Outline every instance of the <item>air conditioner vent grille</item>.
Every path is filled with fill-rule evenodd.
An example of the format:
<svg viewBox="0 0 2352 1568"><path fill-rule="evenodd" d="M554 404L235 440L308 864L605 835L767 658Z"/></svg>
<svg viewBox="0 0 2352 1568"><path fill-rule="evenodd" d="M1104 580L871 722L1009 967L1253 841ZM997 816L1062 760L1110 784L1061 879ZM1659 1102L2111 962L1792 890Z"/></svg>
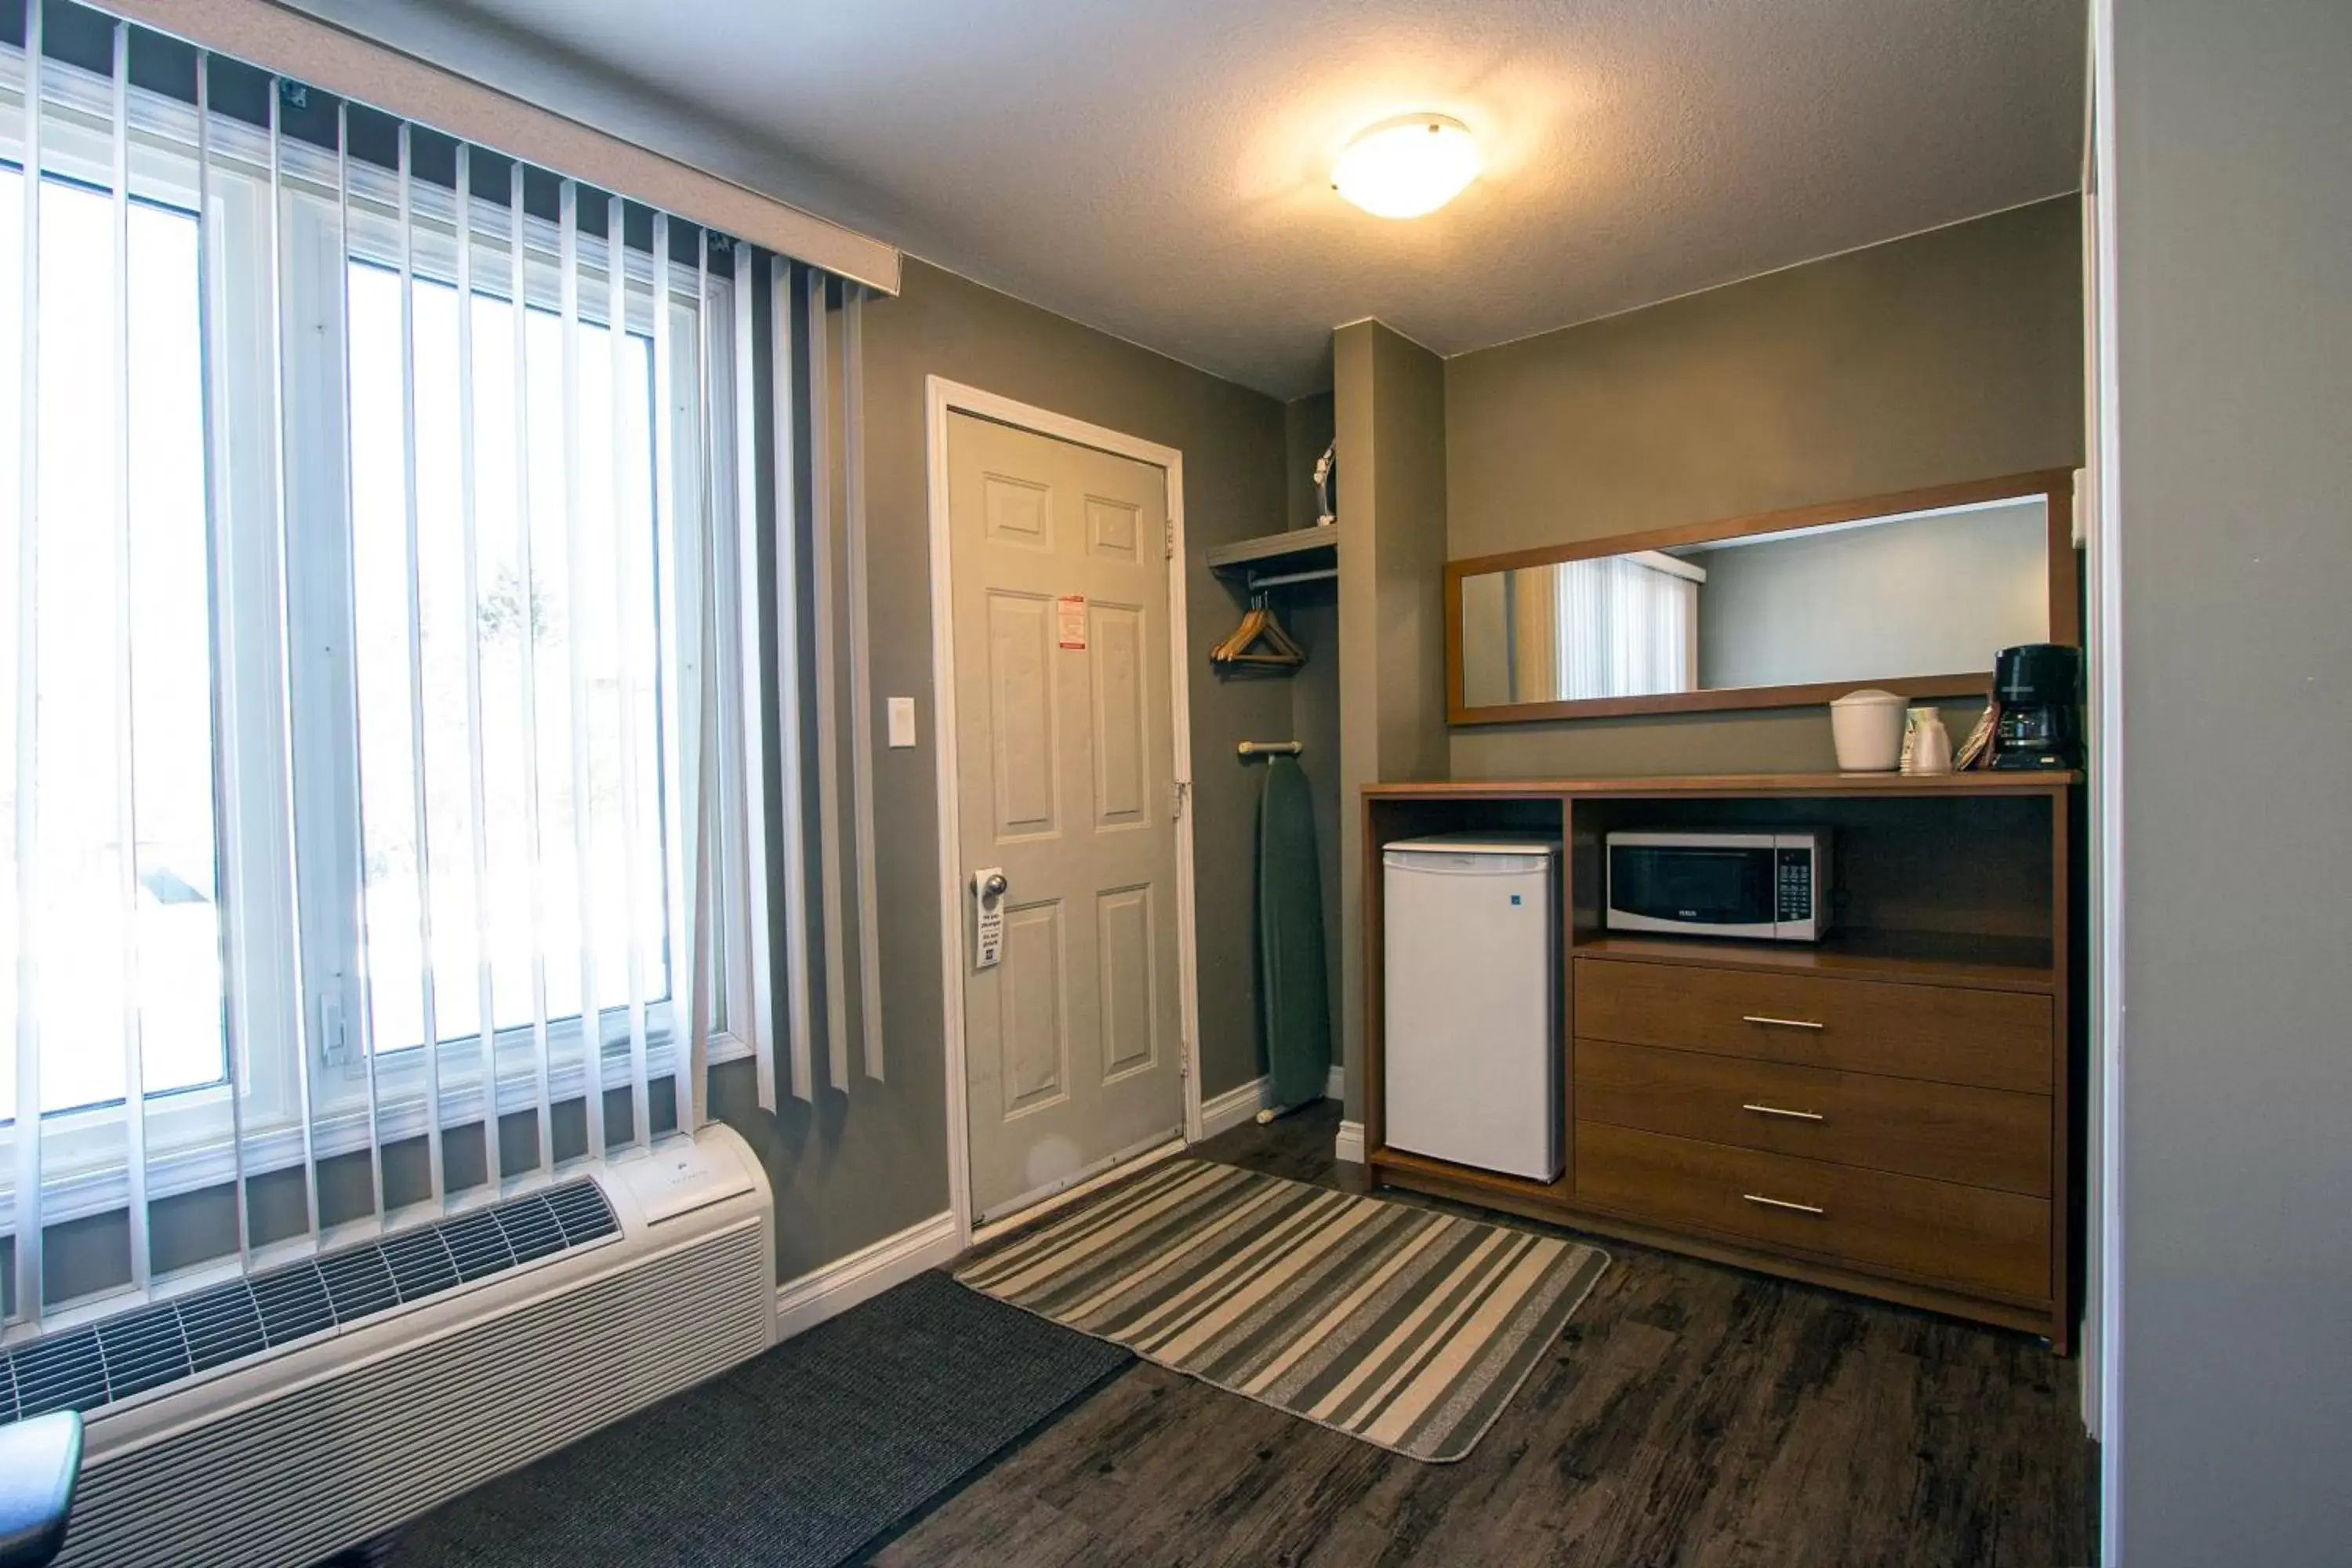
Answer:
<svg viewBox="0 0 2352 1568"><path fill-rule="evenodd" d="M592 1183L581 1183L551 1190L544 1195L545 1202L561 1228L567 1248L617 1233L619 1224L601 1193Z"/></svg>
<svg viewBox="0 0 2352 1568"><path fill-rule="evenodd" d="M190 1352L192 1372L200 1373L262 1351L268 1343L257 1302L249 1290L223 1288L188 1297L175 1303Z"/></svg>
<svg viewBox="0 0 2352 1568"><path fill-rule="evenodd" d="M189 1364L187 1348L176 1310L167 1304L126 1313L99 1325L97 1331L110 1391L113 1398L123 1398L187 1375Z"/></svg>
<svg viewBox="0 0 2352 1568"><path fill-rule="evenodd" d="M436 1228L405 1232L385 1238L381 1248L394 1285L401 1300L412 1300L452 1288L461 1280Z"/></svg>
<svg viewBox="0 0 2352 1568"><path fill-rule="evenodd" d="M593 1179L582 1180L228 1282L35 1341L0 1357L0 1423L67 1407L88 1412L262 1352L619 1233L618 1220Z"/></svg>
<svg viewBox="0 0 2352 1568"><path fill-rule="evenodd" d="M315 1260L307 1260L259 1274L247 1282L260 1315L267 1344L275 1346L332 1328L334 1321L331 1300Z"/></svg>
<svg viewBox="0 0 2352 1568"><path fill-rule="evenodd" d="M68 1334L38 1342L15 1352L11 1357L13 1378L21 1414L29 1415L68 1406L85 1408L104 1401L104 1361L97 1331L86 1327Z"/></svg>
<svg viewBox="0 0 2352 1568"><path fill-rule="evenodd" d="M551 1208L544 1203L531 1205L514 1205L493 1212L518 1262L525 1262L564 1250L569 1244L563 1226ZM594 1239L584 1232L580 1239Z"/></svg>
<svg viewBox="0 0 2352 1568"><path fill-rule="evenodd" d="M316 1259L318 1271L337 1322L348 1321L397 1306L401 1298L380 1244L350 1247Z"/></svg>
<svg viewBox="0 0 2352 1568"><path fill-rule="evenodd" d="M441 1234L461 1278L468 1281L511 1268L516 1261L495 1216L487 1212L476 1212L443 1226Z"/></svg>

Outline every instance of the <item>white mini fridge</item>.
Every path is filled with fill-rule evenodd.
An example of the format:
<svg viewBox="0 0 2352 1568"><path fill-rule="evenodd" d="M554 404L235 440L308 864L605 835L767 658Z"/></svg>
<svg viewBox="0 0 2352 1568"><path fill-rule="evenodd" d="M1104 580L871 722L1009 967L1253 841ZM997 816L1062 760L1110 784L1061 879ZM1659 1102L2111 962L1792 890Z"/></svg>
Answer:
<svg viewBox="0 0 2352 1568"><path fill-rule="evenodd" d="M1541 838L1491 835L1453 835L1390 842L1383 847L1384 910L1383 1135L1386 1146L1454 1163L1546 1182L1563 1170L1558 843Z"/></svg>

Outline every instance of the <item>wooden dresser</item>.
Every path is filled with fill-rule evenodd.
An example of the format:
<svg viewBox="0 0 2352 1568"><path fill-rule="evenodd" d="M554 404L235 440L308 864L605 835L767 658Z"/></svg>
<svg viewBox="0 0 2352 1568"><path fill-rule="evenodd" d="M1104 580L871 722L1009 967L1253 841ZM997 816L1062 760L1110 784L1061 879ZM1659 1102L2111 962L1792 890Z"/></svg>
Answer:
<svg viewBox="0 0 2352 1568"><path fill-rule="evenodd" d="M1466 1199L1702 1256L2035 1332L2069 1350L2074 1320L2074 1030L2070 998L2074 775L1973 774L1926 779L1861 775L1377 786L1366 792L1368 984L1364 1107L1368 1160L1376 1181ZM1399 837L1503 827L1558 832L1563 840L1560 1066L1568 1167L1548 1184L1385 1148L1380 846ZM1799 825L1830 827L1838 837L1839 926L1819 945L1612 934L1603 925L1601 841L1616 827Z"/></svg>

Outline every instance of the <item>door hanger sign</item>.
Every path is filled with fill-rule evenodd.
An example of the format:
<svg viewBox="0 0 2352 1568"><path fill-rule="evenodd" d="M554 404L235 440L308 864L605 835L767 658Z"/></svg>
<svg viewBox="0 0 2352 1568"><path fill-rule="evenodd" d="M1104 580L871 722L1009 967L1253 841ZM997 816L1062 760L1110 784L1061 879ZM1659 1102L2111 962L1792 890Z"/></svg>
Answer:
<svg viewBox="0 0 2352 1568"><path fill-rule="evenodd" d="M1086 597L1082 595L1065 595L1056 599L1056 614L1058 646L1060 649L1084 651L1087 646L1087 624Z"/></svg>

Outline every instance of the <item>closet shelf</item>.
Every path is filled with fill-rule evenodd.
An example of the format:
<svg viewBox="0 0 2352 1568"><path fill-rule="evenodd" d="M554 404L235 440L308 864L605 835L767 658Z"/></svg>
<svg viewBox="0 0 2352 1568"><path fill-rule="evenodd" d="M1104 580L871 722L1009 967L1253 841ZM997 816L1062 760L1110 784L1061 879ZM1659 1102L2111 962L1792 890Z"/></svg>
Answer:
<svg viewBox="0 0 2352 1568"><path fill-rule="evenodd" d="M1261 579L1300 573L1336 570L1338 553L1337 525L1309 527L1208 548L1205 560L1212 570L1249 579Z"/></svg>

